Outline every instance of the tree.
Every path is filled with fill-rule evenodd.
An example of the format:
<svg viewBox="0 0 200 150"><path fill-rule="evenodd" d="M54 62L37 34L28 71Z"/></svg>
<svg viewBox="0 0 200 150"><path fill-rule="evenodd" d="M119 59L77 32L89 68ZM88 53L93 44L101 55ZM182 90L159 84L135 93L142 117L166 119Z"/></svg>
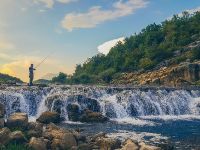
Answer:
<svg viewBox="0 0 200 150"><path fill-rule="evenodd" d="M53 78L52 81L53 83L57 83L64 84L67 82L67 75L64 73L60 72L58 76Z"/></svg>

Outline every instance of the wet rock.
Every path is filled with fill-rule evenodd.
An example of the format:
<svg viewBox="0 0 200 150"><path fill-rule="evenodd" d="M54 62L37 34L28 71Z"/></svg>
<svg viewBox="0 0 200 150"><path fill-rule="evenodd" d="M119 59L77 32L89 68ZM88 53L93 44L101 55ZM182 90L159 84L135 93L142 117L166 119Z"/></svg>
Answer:
<svg viewBox="0 0 200 150"><path fill-rule="evenodd" d="M108 118L104 116L100 113L96 112L93 112L89 110L85 110L84 114L80 117L80 121L83 122L105 122L109 120Z"/></svg>
<svg viewBox="0 0 200 150"><path fill-rule="evenodd" d="M69 104L67 107L68 116L69 120L74 121L78 121L81 114L80 109L79 111L79 106L75 104Z"/></svg>
<svg viewBox="0 0 200 150"><path fill-rule="evenodd" d="M3 128L5 123L4 119L2 118L0 118L0 128Z"/></svg>
<svg viewBox="0 0 200 150"><path fill-rule="evenodd" d="M131 140L129 138L124 144L124 145L121 150L139 150L139 146Z"/></svg>
<svg viewBox="0 0 200 150"><path fill-rule="evenodd" d="M10 134L11 141L12 143L21 144L27 142L27 140L22 132L23 131L15 131Z"/></svg>
<svg viewBox="0 0 200 150"><path fill-rule="evenodd" d="M29 145L30 148L34 150L47 150L47 142L44 138L40 138L32 137L28 145Z"/></svg>
<svg viewBox="0 0 200 150"><path fill-rule="evenodd" d="M92 145L91 145L87 143L83 143L85 144L81 144L78 146L78 150L92 150L93 149Z"/></svg>
<svg viewBox="0 0 200 150"><path fill-rule="evenodd" d="M121 143L118 139L106 138L99 138L96 140L96 144L100 147L101 150L112 150L117 149L121 147Z"/></svg>
<svg viewBox="0 0 200 150"><path fill-rule="evenodd" d="M50 140L52 140L51 149L57 149L62 150L69 149L74 146L77 146L77 144L76 140L74 136L71 131L65 130L63 129L58 127L53 124L49 124L43 134L43 137L48 138Z"/></svg>
<svg viewBox="0 0 200 150"><path fill-rule="evenodd" d="M147 145L143 142L141 142L140 144L139 142L140 150L162 150L158 147Z"/></svg>
<svg viewBox="0 0 200 150"><path fill-rule="evenodd" d="M53 112L47 111L43 113L42 113L38 119L36 120L41 123L48 124L52 122L53 123L59 123L61 121L60 114L56 112Z"/></svg>
<svg viewBox="0 0 200 150"><path fill-rule="evenodd" d="M102 132L99 133L91 137L91 141L94 142L99 138L105 138L106 137L106 133Z"/></svg>
<svg viewBox="0 0 200 150"><path fill-rule="evenodd" d="M35 137L41 137L42 136L43 128L43 124L38 122L31 122L29 123L28 124L28 129L27 134L28 138Z"/></svg>
<svg viewBox="0 0 200 150"><path fill-rule="evenodd" d="M0 105L0 118L3 118L5 114L5 108L3 104L1 102Z"/></svg>
<svg viewBox="0 0 200 150"><path fill-rule="evenodd" d="M100 105L96 99L91 98L87 97L84 95L71 95L70 97L69 95L68 102L71 103L77 103L79 104L81 109L83 110L86 109L96 112L100 112Z"/></svg>
<svg viewBox="0 0 200 150"><path fill-rule="evenodd" d="M10 128L15 128L26 129L28 125L28 117L26 113L13 113L15 114L11 114L11 115L8 119L6 125Z"/></svg>
<svg viewBox="0 0 200 150"><path fill-rule="evenodd" d="M3 128L1 129L0 130L0 143L1 145L5 145L9 143L11 139L10 140L10 135L11 131L7 128Z"/></svg>
<svg viewBox="0 0 200 150"><path fill-rule="evenodd" d="M48 97L45 101L45 105L47 106L48 110L51 110L60 114L61 114L62 110L63 105L64 107L63 101L63 97L60 95L55 95Z"/></svg>

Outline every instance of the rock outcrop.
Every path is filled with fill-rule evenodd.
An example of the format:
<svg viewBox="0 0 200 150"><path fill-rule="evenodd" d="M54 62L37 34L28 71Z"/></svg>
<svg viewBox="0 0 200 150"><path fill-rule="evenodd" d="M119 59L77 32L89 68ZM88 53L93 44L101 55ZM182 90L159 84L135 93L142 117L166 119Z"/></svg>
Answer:
<svg viewBox="0 0 200 150"><path fill-rule="evenodd" d="M47 111L43 113L42 113L38 119L36 120L41 123L48 124L52 122L53 123L59 123L61 121L60 114L56 112L53 112Z"/></svg>
<svg viewBox="0 0 200 150"><path fill-rule="evenodd" d="M166 67L162 67L156 70L151 70L146 72L140 73L139 72L135 73L124 73L121 78L113 82L119 84L124 84L143 85L162 85L176 87L180 86L191 85L200 80L200 62L196 62L190 63L191 62L186 62L178 65L174 65Z"/></svg>

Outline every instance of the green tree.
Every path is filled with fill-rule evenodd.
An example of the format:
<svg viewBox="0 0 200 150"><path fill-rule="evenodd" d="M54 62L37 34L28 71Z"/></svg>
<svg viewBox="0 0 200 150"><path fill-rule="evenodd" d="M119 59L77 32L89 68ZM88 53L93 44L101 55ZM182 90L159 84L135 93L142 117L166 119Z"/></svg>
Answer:
<svg viewBox="0 0 200 150"><path fill-rule="evenodd" d="M54 83L58 83L63 84L67 83L67 75L64 73L60 72L58 76L53 78L52 81Z"/></svg>

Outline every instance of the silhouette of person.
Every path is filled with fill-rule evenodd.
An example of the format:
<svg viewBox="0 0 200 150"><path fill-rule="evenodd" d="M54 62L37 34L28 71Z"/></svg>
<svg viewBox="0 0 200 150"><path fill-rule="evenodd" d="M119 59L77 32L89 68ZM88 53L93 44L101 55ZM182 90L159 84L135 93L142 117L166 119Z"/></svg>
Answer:
<svg viewBox="0 0 200 150"><path fill-rule="evenodd" d="M29 86L33 86L34 74L34 70L36 70L33 65L32 63L31 66L29 68Z"/></svg>

